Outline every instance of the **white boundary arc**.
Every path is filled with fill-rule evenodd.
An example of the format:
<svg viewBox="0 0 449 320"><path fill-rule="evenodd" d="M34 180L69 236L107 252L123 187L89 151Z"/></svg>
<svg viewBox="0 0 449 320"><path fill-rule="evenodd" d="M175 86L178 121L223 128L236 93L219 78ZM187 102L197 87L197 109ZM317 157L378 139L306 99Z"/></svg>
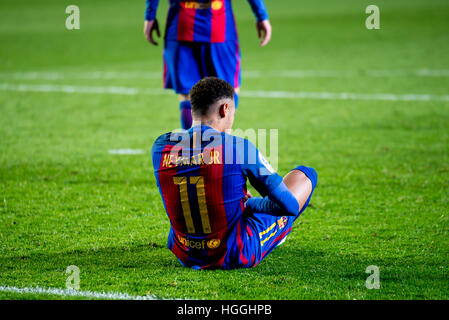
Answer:
<svg viewBox="0 0 449 320"><path fill-rule="evenodd" d="M90 299L98 299L121 300L157 300L161 299L153 295L140 296L136 296L125 293L111 292L80 291L76 291L72 289L47 288L43 288L38 286L32 287L25 287L21 288L12 286L0 286L0 292L7 292L21 294L29 294L40 295L38 294L54 295L66 297L78 297Z"/></svg>
<svg viewBox="0 0 449 320"><path fill-rule="evenodd" d="M64 297L75 297L90 299L96 299L119 300L178 300L176 299L164 299L157 297L154 295L138 296L120 292L107 292L85 291L78 291L71 289L47 288L43 288L38 286L34 287L24 287L22 288L10 286L0 286L0 292L8 292L20 294L28 294L37 295L41 294L50 295L54 295Z"/></svg>

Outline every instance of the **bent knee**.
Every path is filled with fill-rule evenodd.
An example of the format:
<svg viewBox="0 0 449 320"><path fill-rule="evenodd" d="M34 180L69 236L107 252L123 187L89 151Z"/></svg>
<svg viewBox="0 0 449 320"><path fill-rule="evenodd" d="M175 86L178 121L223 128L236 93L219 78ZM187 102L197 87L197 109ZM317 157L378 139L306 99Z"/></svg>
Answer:
<svg viewBox="0 0 449 320"><path fill-rule="evenodd" d="M292 170L296 170L300 171L311 181L312 185L312 190L314 189L317 183L317 179L318 177L317 173L315 169L311 167L301 166L299 166Z"/></svg>

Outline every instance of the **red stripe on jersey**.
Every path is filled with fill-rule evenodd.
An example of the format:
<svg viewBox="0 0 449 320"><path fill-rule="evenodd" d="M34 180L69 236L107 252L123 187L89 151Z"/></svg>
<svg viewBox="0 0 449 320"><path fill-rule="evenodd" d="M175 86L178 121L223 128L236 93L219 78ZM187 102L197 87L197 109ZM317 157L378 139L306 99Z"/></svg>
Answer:
<svg viewBox="0 0 449 320"><path fill-rule="evenodd" d="M239 82L240 66L240 58L239 47L239 43L237 39L236 42L236 57L237 61L235 73L234 78L234 88L239 88L240 84Z"/></svg>
<svg viewBox="0 0 449 320"><path fill-rule="evenodd" d="M177 234L175 231L175 242L171 250L175 255L178 259L185 263L187 263L189 256L186 252L187 250L187 248L181 244L179 245L178 246L179 242L177 238ZM180 247L181 245L182 247L182 248Z"/></svg>
<svg viewBox="0 0 449 320"><path fill-rule="evenodd" d="M163 75L163 87L164 89L166 85L167 73L167 65L165 59L163 59L164 64Z"/></svg>
<svg viewBox="0 0 449 320"><path fill-rule="evenodd" d="M223 159L223 145L215 148L203 148L204 162L207 163L200 166L200 176L204 177L204 185L208 216L212 232L212 235L206 235L210 238L220 239L220 243L219 247L214 249L208 248L207 255L216 257L218 261L214 265L222 266L227 250L226 240L226 235L228 227L228 223L227 218L223 192L223 172L224 168Z"/></svg>
<svg viewBox="0 0 449 320"><path fill-rule="evenodd" d="M217 266L223 266L224 264L224 260L226 256L227 252L227 249L225 253L223 256L219 261L217 264Z"/></svg>
<svg viewBox="0 0 449 320"><path fill-rule="evenodd" d="M162 194L169 219L174 229L185 234L188 232L182 210L180 198L179 186L174 183L173 177L177 175L177 170L176 166L171 165L169 159L171 152L181 148L178 146L170 145L166 145L162 153L159 169L159 180ZM177 154L176 152L171 154Z"/></svg>
<svg viewBox="0 0 449 320"><path fill-rule="evenodd" d="M212 13L211 22L211 42L214 43L224 42L226 33L226 14L225 1L219 0L213 0L211 3L211 15Z"/></svg>
<svg viewBox="0 0 449 320"><path fill-rule="evenodd" d="M215 148L204 148L203 153L205 157L204 160L207 163L214 163L212 164L203 164L200 168L200 176L204 177L204 182L206 201L212 233L215 233L221 230L220 234L224 234L228 224L223 192L223 171L224 167L223 162L223 145Z"/></svg>
<svg viewBox="0 0 449 320"><path fill-rule="evenodd" d="M247 232L250 237L254 236L253 235L253 234L249 226L247 224Z"/></svg>
<svg viewBox="0 0 449 320"><path fill-rule="evenodd" d="M180 2L180 8L178 18L178 24L177 28L178 34L178 38L177 36L178 41L194 41L194 27L196 11L196 8L190 6L193 2Z"/></svg>
<svg viewBox="0 0 449 320"><path fill-rule="evenodd" d="M246 265L249 263L245 256L242 254L243 248L243 244L241 238L241 223L239 220L237 227L237 243L239 251L239 257L241 262L245 265Z"/></svg>

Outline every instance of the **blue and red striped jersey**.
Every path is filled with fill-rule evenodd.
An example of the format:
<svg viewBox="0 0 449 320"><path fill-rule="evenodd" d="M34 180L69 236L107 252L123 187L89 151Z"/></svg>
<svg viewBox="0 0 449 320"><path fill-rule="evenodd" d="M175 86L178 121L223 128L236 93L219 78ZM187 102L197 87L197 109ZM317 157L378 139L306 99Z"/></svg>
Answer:
<svg viewBox="0 0 449 320"><path fill-rule="evenodd" d="M199 42L218 43L228 41L237 40L238 36L231 3L231 0L169 0L169 9L167 17L165 35L165 40L172 41L182 41ZM253 11L258 21L262 21L268 19L268 14L263 0L248 0ZM146 0L145 20L155 20L159 0Z"/></svg>
<svg viewBox="0 0 449 320"><path fill-rule="evenodd" d="M286 188L281 176L276 173L253 144L245 139L219 132L207 126L196 126L186 131L161 135L154 143L152 149L152 159L155 177L171 227L167 246L185 266L196 268L221 267L233 266L239 263L242 247L242 239L246 236L247 228L243 221L244 201L247 179L261 195L269 197L282 207L286 207L293 200L297 204L290 192L285 193Z"/></svg>

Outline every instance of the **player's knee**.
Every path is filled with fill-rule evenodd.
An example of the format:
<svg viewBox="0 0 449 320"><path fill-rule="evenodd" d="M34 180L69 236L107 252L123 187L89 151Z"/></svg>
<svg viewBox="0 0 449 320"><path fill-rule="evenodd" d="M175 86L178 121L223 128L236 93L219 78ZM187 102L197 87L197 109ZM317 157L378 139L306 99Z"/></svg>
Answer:
<svg viewBox="0 0 449 320"><path fill-rule="evenodd" d="M178 94L179 101L181 102L185 101L189 101L190 99L190 98L189 94Z"/></svg>
<svg viewBox="0 0 449 320"><path fill-rule="evenodd" d="M294 170L298 170L304 173L311 182L312 184L312 189L313 191L317 183L317 177L318 177L317 173L315 169L311 167L301 166L299 166L294 169Z"/></svg>

